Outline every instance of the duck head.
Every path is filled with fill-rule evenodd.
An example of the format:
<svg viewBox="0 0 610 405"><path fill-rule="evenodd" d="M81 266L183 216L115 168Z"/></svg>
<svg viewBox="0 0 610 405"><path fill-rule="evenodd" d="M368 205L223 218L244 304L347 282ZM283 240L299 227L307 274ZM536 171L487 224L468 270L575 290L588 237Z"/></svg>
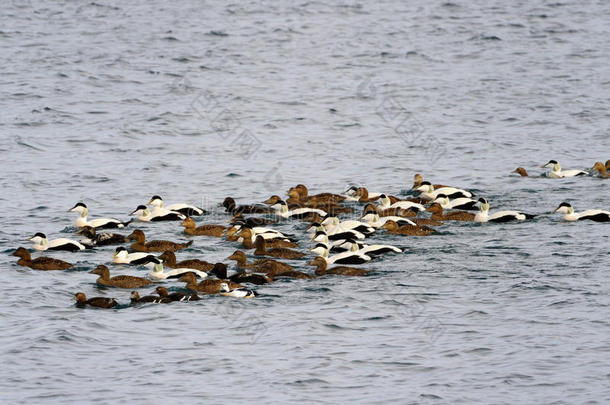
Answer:
<svg viewBox="0 0 610 405"><path fill-rule="evenodd" d="M553 212L553 213L557 213L557 212L565 214L570 214L574 213L574 209L570 204L566 202L562 202Z"/></svg>
<svg viewBox="0 0 610 405"><path fill-rule="evenodd" d="M154 207L162 208L163 206L163 200L160 196L156 195L155 195L149 200L148 205L152 205Z"/></svg>
<svg viewBox="0 0 610 405"><path fill-rule="evenodd" d="M88 213L88 209L86 205L84 204L85 203L79 202L75 204L76 205L67 211L70 212L76 212L80 214L82 218L83 217L86 217Z"/></svg>

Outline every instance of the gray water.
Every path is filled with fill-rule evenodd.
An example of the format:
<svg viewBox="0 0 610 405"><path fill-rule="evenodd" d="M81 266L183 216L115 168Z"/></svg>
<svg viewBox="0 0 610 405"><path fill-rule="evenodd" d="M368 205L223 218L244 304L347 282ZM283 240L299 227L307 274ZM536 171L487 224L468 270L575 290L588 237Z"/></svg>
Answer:
<svg viewBox="0 0 610 405"><path fill-rule="evenodd" d="M12 0L1 7L0 121L2 174L0 248L2 311L0 399L3 403L156 403L160 400L233 403L282 403L293 400L321 403L491 403L600 404L610 402L608 297L609 237L608 224L563 222L549 212L566 199L578 209L609 208L608 181L593 177L559 180L539 178L541 165L554 158L566 168L589 169L595 161L610 159L609 2L404 2L238 2L88 1ZM10 253L38 230L54 237L72 237L74 214L65 212L79 200L88 203L92 217L111 216L126 219L131 211L157 193L167 201L200 204L213 211L203 222L227 222L217 205L228 194L242 203L259 202L302 181L314 192L340 192L353 183L397 195L409 189L415 172L430 180L469 188L489 199L494 209L517 209L540 215L532 222L501 224L445 224L433 237L394 237L380 232L372 240L402 246L406 251L362 266L375 272L368 278L325 277L313 280L283 280L257 287L260 297L246 302L215 296L197 302L98 310L74 308L72 295L79 290L90 296L110 296L128 304L129 291L96 287L92 267L110 261L113 246L75 254L58 252L52 255L77 264L66 272L40 272L18 267ZM196 238L193 246L177 256L221 261L237 249L235 244L212 238ZM153 239L186 240L177 223L137 224ZM278 228L298 235L305 250L304 223L284 222ZM113 267L113 274L146 275L146 269ZM535 176L521 179L509 174L516 166L524 166ZM302 261L292 261L300 270L313 271ZM182 283L172 282L169 290L180 290Z"/></svg>

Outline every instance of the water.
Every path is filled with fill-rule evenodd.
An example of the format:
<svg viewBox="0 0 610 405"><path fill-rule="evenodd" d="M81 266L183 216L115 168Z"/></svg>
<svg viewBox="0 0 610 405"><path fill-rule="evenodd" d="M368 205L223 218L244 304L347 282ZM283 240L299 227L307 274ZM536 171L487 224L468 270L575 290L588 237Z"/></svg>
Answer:
<svg viewBox="0 0 610 405"><path fill-rule="evenodd" d="M537 176L541 164L555 158L566 168L586 168L610 158L608 79L608 1L490 4L486 2L346 2L332 6L319 2L183 2L178 6L159 1L48 2L15 0L2 7L0 128L2 135L2 209L0 293L3 297L1 396L5 403L154 403L159 398L194 401L283 403L289 401L376 403L607 403L610 399L608 380L608 224L564 223L549 211L568 199L578 210L609 207L608 181L592 177L561 180L510 177L510 171L521 165ZM74 216L65 211L81 200L89 204L92 216L126 217L138 205L159 193L169 202L189 201L213 209L229 194L241 202L257 202L303 181L314 192L343 190L350 184L364 184L371 190L397 194L408 189L416 171L431 180L470 188L489 199L493 207L541 214L532 222L500 225L446 224L438 235L422 238L378 235L373 239L405 247L405 253L370 263L375 274L365 279L327 277L313 280L286 280L258 287L260 298L244 302L209 296L197 303L87 310L74 308L72 298L76 291L128 301L129 291L98 288L89 270L110 260L112 247L76 254L53 254L77 264L73 271L41 273L18 267L10 253L38 230L52 237L72 236ZM233 243L200 237L182 256L221 261L237 248ZM151 237L184 240L178 224L137 225ZM284 223L279 228L302 236L303 223ZM145 269L112 269L114 274L145 274ZM227 220L216 213L205 219L209 223ZM301 270L312 271L303 262L295 261Z"/></svg>

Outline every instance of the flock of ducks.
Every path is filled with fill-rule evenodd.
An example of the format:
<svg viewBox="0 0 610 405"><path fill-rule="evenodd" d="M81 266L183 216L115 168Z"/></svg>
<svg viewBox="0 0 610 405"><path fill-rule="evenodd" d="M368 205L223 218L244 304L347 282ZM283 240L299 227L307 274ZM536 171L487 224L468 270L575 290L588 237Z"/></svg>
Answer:
<svg viewBox="0 0 610 405"><path fill-rule="evenodd" d="M367 276L372 270L352 266L365 264L384 255L402 253L402 248L388 244L366 243L368 239L383 233L407 236L424 236L436 233L435 228L449 221L500 222L531 220L535 215L513 210L489 212L490 204L485 197L475 198L473 192L457 187L429 183L416 173L412 189L413 197L401 198L384 193L371 192L363 187L352 186L342 194L324 193L309 196L307 187L302 184L289 188L286 200L275 194L261 204L237 205L233 198L227 196L222 205L229 220L227 224L197 224L193 217L207 214L205 210L189 204L174 204L165 206L162 198L155 194L146 205L139 205L132 213L140 222L179 221L189 241L183 243L164 240L148 240L143 230L135 229L127 235L110 232L105 229L120 229L133 226L132 220L122 221L112 218L89 219L88 207L81 201L69 210L78 214L75 225L82 240L63 238L49 240L44 233L38 232L29 238L35 251L63 251L76 252L118 244L112 256L111 264L146 267L151 270L146 277L123 275L111 276L110 269L104 264L97 265L90 273L98 275L96 283L105 287L131 290L130 305L200 300L199 294L211 294L239 298L253 298L259 294L247 285L263 285L282 278L307 279L326 276ZM175 253L191 247L197 237L223 238L239 247L226 260L235 261L236 272L230 275L226 264L209 262L194 258L178 261ZM20 257L16 264L38 270L63 270L72 267L71 263L45 256L32 258L29 249L20 246L12 255ZM610 222L610 212L597 209L576 213L570 203L562 202L553 212L562 213L565 221L589 220L599 222ZM311 245L308 251L297 250L303 239L272 229L271 224L286 220L306 222L305 232ZM115 298L97 297L88 299L82 291L74 295L77 306L111 308L119 305ZM579 170L562 170L558 162L552 160L542 167L552 167L546 177L563 178L590 174ZM299 261L304 259L315 268L312 272L298 270L284 260ZM169 292L166 287L157 285L172 280L186 283L179 291ZM609 160L604 166L598 161L593 167L600 177L608 178ZM340 220L339 215L362 209L362 214L358 220ZM154 288L155 295L139 296L138 288ZM520 168L514 172L527 176L524 169Z"/></svg>

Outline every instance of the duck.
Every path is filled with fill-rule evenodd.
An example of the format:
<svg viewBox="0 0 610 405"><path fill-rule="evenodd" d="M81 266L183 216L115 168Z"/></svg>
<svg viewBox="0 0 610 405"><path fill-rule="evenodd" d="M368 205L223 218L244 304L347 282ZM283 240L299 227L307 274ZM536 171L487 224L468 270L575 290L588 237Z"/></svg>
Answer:
<svg viewBox="0 0 610 405"><path fill-rule="evenodd" d="M221 296L226 296L240 298L255 298L258 294L254 291L250 289L246 288L238 288L230 289L227 283L224 282L220 284L219 292Z"/></svg>
<svg viewBox="0 0 610 405"><path fill-rule="evenodd" d="M596 162L592 168L590 170L593 172L597 171L600 178L610 178L610 174L607 172L608 168L607 167L608 163L610 163L610 159L605 165L601 162Z"/></svg>
<svg viewBox="0 0 610 405"><path fill-rule="evenodd" d="M382 226L388 233L395 234L415 236L426 236L437 232L433 229L424 225L410 225L412 224L399 225L395 220L389 220Z"/></svg>
<svg viewBox="0 0 610 405"><path fill-rule="evenodd" d="M299 193L301 203L302 202L321 202L319 201L328 202L332 202L337 203L345 200L346 197L338 194L326 193L322 193L310 196L309 196L308 192L308 188L303 184L299 184L293 188Z"/></svg>
<svg viewBox="0 0 610 405"><path fill-rule="evenodd" d="M67 262L58 259L47 257L39 257L35 259L32 259L29 251L23 247L19 247L12 255L21 258L17 261L17 265L31 268L37 270L64 270L72 267L73 265Z"/></svg>
<svg viewBox="0 0 610 405"><path fill-rule="evenodd" d="M420 186L421 186L424 181L422 175L418 173L417 172L414 176L414 182L412 188L412 189L416 189ZM436 189L438 189L448 187L450 186L448 186L440 184L434 184L432 185L436 191Z"/></svg>
<svg viewBox="0 0 610 405"><path fill-rule="evenodd" d="M355 251L349 251L340 253L329 257L329 252L330 250L328 245L321 243L319 243L309 250L315 253L319 256L325 259L328 264L334 264L332 263L343 264L361 264L371 260L371 257L361 252Z"/></svg>
<svg viewBox="0 0 610 405"><path fill-rule="evenodd" d="M49 241L44 233L38 232L28 240L32 241L34 243L33 248L40 251L50 250L59 251L67 251L74 252L86 249L84 245L76 241L70 239L64 238L60 238Z"/></svg>
<svg viewBox="0 0 610 405"><path fill-rule="evenodd" d="M260 259L256 260L251 263L247 263L247 256L243 251L237 250L226 260L236 260L238 269L252 269L258 272L264 272L272 277L275 275L285 272L292 271L293 267L285 263L271 259Z"/></svg>
<svg viewBox="0 0 610 405"><path fill-rule="evenodd" d="M165 287L160 286L156 288L156 291L159 296L159 300L158 302L162 303L166 303L180 301L178 302L195 301L200 300L200 297L196 293L192 293L188 295L182 292L175 292L169 293Z"/></svg>
<svg viewBox="0 0 610 405"><path fill-rule="evenodd" d="M329 215L319 224L325 228L325 229L329 234L333 234L344 231L351 230L359 232L365 235L365 236L369 236L375 233L375 229L366 223L361 221L353 220L349 220L341 221L335 216L331 216Z"/></svg>
<svg viewBox="0 0 610 405"><path fill-rule="evenodd" d="M345 201L367 202L371 202L375 201L379 199L382 193L374 192L369 192L366 187L360 187L352 186L344 192L346 199Z"/></svg>
<svg viewBox="0 0 610 405"><path fill-rule="evenodd" d="M292 259L296 259L301 257L305 255L304 253L293 250L286 248L272 248L268 250L266 248L266 243L264 238L260 235L258 235L255 240L255 245L256 249L254 254L260 256L269 256L281 258Z"/></svg>
<svg viewBox="0 0 610 405"><path fill-rule="evenodd" d="M450 209L473 210L478 210L478 201L474 200L475 199L461 197L451 200L450 200L448 196L444 194L439 194L436 199L431 202L435 203L439 203L443 209Z"/></svg>
<svg viewBox="0 0 610 405"><path fill-rule="evenodd" d="M197 283L197 279L195 278L194 274L190 273L186 273L178 280L186 283L186 288L190 290L195 291L202 292L208 294L218 294L221 283L226 282L220 279L211 279L209 278ZM244 287L240 284L228 281L228 285L232 288L241 288Z"/></svg>
<svg viewBox="0 0 610 405"><path fill-rule="evenodd" d="M140 265L144 265L155 261L155 256L150 254L141 252L129 253L125 247L117 247L113 255L112 263L119 264Z"/></svg>
<svg viewBox="0 0 610 405"><path fill-rule="evenodd" d="M165 213L162 210L173 212L178 212L186 216L199 216L208 213L201 208L191 205L183 203L172 204L164 208L164 202L162 198L158 195L154 195L147 204L153 206L153 215L157 209L159 213Z"/></svg>
<svg viewBox="0 0 610 405"><path fill-rule="evenodd" d="M543 168L552 167L552 172L547 172L546 176L550 178L565 178L579 176L583 176L588 175L588 172L581 170L574 169L568 170L562 170L561 165L555 160L550 160L549 162L541 166Z"/></svg>
<svg viewBox="0 0 610 405"><path fill-rule="evenodd" d="M605 166L607 170L610 170L610 159L605 162Z"/></svg>
<svg viewBox="0 0 610 405"><path fill-rule="evenodd" d="M273 279L267 275L250 273L248 272L239 272L235 274L230 277L227 277L227 267L222 263L218 263L210 273L223 280L228 280L232 281L236 283L248 283L255 284L259 285L266 284L273 281Z"/></svg>
<svg viewBox="0 0 610 405"><path fill-rule="evenodd" d="M131 221L131 220L124 222L111 218L98 218L91 220L87 220L88 214L88 210L87 205L79 201L74 207L68 210L68 212L76 212L81 215L76 219L75 224L76 228L81 228L88 225L94 228L98 228L102 229L107 228L122 228L128 225Z"/></svg>
<svg viewBox="0 0 610 405"><path fill-rule="evenodd" d="M98 308L105 308L103 309L112 308L118 306L118 302L114 298L100 297L95 297L87 299L85 294L82 292L78 292L75 294L76 306L80 307L84 307L87 305Z"/></svg>
<svg viewBox="0 0 610 405"><path fill-rule="evenodd" d="M160 280L176 278L180 278L184 273L189 272L193 272L197 278L206 278L209 276L206 272L194 269L188 268L174 268L168 271L164 270L163 262L156 258L153 271L149 274L150 278Z"/></svg>
<svg viewBox="0 0 610 405"><path fill-rule="evenodd" d="M366 206L369 207L365 210L361 218L364 221L372 227L377 229L382 227L389 221L393 221L400 225L408 225L417 226L411 219L397 216L385 216L381 217L378 213L378 208L372 204Z"/></svg>
<svg viewBox="0 0 610 405"><path fill-rule="evenodd" d="M163 261L165 267L174 268L183 268L194 269L202 271L208 271L213 268L213 264L208 262L204 260L196 259L190 259L177 262L177 260L174 252L170 251L165 251L157 258Z"/></svg>
<svg viewBox="0 0 610 405"><path fill-rule="evenodd" d="M173 221L186 219L186 216L178 212L170 211L161 211L156 213L152 213L145 205L139 205L130 215L137 215L137 219L140 221L145 222Z"/></svg>
<svg viewBox="0 0 610 405"><path fill-rule="evenodd" d="M223 201L222 206L225 208L225 212L233 215L250 214L265 214L272 213L275 211L273 209L260 205L241 205L237 206L235 200L231 197L226 197Z"/></svg>
<svg viewBox="0 0 610 405"><path fill-rule="evenodd" d="M132 276L122 275L110 277L110 273L109 268L103 265L99 265L89 273L96 274L100 276L96 281L97 284L109 287L126 288L140 288L152 284L152 282L146 279L138 277Z"/></svg>
<svg viewBox="0 0 610 405"><path fill-rule="evenodd" d="M78 233L86 238L80 242L86 245L97 246L103 246L119 244L126 243L130 241L126 236L118 234L108 232L104 232L98 233L95 228L88 225L81 228Z"/></svg>
<svg viewBox="0 0 610 405"><path fill-rule="evenodd" d="M268 218L260 217L250 217L246 218L241 214L235 214L232 218L230 222L231 225L240 225L245 226L251 228L275 223L278 222ZM274 212L276 211L269 207L270 212Z"/></svg>
<svg viewBox="0 0 610 405"><path fill-rule="evenodd" d="M411 218L416 216L418 212L417 210L406 209L402 208L385 208L381 209L376 205L367 202L363 209L362 219L367 213L376 213L379 217L390 216L397 216L405 218Z"/></svg>
<svg viewBox="0 0 610 405"><path fill-rule="evenodd" d="M484 198L479 198L480 212L475 215L474 222L497 222L501 223L506 222L517 220L522 221L522 220L531 219L536 215L526 214L519 211L503 211L497 212L491 215L488 214L489 208L490 207L488 201Z"/></svg>
<svg viewBox="0 0 610 405"><path fill-rule="evenodd" d="M351 208L341 205L337 202L330 200L320 200L316 199L308 200L303 201L301 195L297 189L293 187L288 192L289 198L285 201L291 209L296 208L313 208L320 209L333 215L337 215L341 213L347 213L351 212Z"/></svg>
<svg viewBox="0 0 610 405"><path fill-rule="evenodd" d="M372 257L373 258L380 255L387 253L401 253L404 251L397 247L390 245L380 244L376 244L370 245L361 243L354 240L348 240L342 245L348 247L349 251L357 251Z"/></svg>
<svg viewBox="0 0 610 405"><path fill-rule="evenodd" d="M409 209L421 212L425 210L425 207L421 204L415 202L404 200L400 200L393 203L389 197L385 194L382 194L379 199L379 203L377 207L383 209L396 208Z"/></svg>
<svg viewBox="0 0 610 405"><path fill-rule="evenodd" d="M148 295L140 297L139 293L136 291L132 291L131 294L130 301L132 305L142 303L160 303L162 299L158 296Z"/></svg>
<svg viewBox="0 0 610 405"><path fill-rule="evenodd" d="M266 233L260 234L254 234L250 228L244 228L240 231L239 235L243 240L243 244L245 248L250 249L255 248L255 239L258 235L265 239L266 246L270 248L293 248L298 247L298 243L293 242L289 239L271 234Z"/></svg>
<svg viewBox="0 0 610 405"><path fill-rule="evenodd" d="M181 250L187 248L194 242L191 240L185 243L178 243L169 241L161 240L154 240L146 243L146 238L144 232L136 228L128 237L129 239L137 241L130 245L132 249L138 252L153 252L176 251Z"/></svg>
<svg viewBox="0 0 610 405"><path fill-rule="evenodd" d="M573 208L570 204L566 202L562 202L553 212L554 213L558 212L564 214L563 220L570 221L589 220L597 222L610 222L610 211L607 211L595 209L589 210L579 213L575 213Z"/></svg>
<svg viewBox="0 0 610 405"><path fill-rule="evenodd" d="M301 202L295 203L289 203L285 201L280 197L277 195L273 195L263 202L264 203L270 205L268 206L272 206L282 202L286 203L289 209L302 208L304 207L304 204L300 203ZM276 210L274 208L273 213L276 213Z"/></svg>
<svg viewBox="0 0 610 405"><path fill-rule="evenodd" d="M474 213L463 211L455 211L449 212L444 214L442 205L435 202L428 207L427 211L431 212L432 214L430 218L434 220L443 221L474 221L475 217Z"/></svg>
<svg viewBox="0 0 610 405"><path fill-rule="evenodd" d="M367 270L344 266L337 266L329 269L327 268L328 262L322 257L317 257L307 264L316 266L315 273L318 276L330 275L355 276L367 276L370 272Z"/></svg>
<svg viewBox="0 0 610 405"><path fill-rule="evenodd" d="M348 239L364 239L365 237L364 235L356 231L350 230L351 231L340 232L330 235L320 226L312 236L311 240L316 242L327 243L332 242L334 243L338 241L344 241Z"/></svg>
<svg viewBox="0 0 610 405"><path fill-rule="evenodd" d="M275 214L283 218L288 218L295 219L300 218L311 213L316 213L320 215L326 216L328 214L324 211L319 209L313 208L296 208L290 211L286 202L281 200L271 206L275 210Z"/></svg>
<svg viewBox="0 0 610 405"><path fill-rule="evenodd" d="M522 177L528 177L528 174L526 170L522 167L518 167L512 172L510 173L516 173L520 175Z"/></svg>
<svg viewBox="0 0 610 405"><path fill-rule="evenodd" d="M221 225L209 225L211 224L197 226L193 218L188 216L181 224L185 228L184 233L195 236L205 236L222 237L222 236L226 229L226 227Z"/></svg>
<svg viewBox="0 0 610 405"><path fill-rule="evenodd" d="M459 198L470 198L474 195L469 191L453 187L443 187L436 189L434 189L433 185L426 181L423 181L420 186L414 189L421 192L420 197L428 201L432 201L436 199L438 195L443 194L448 197L452 199Z"/></svg>

